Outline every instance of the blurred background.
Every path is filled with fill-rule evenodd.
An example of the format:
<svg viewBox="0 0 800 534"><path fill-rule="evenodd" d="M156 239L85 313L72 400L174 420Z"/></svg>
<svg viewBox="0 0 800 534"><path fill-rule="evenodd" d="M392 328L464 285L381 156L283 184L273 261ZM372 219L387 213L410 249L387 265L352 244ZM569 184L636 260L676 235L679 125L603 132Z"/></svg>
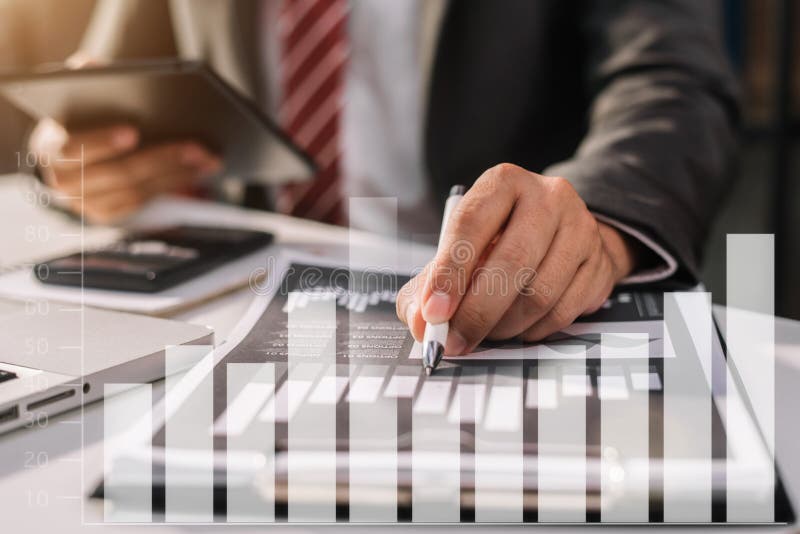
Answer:
<svg viewBox="0 0 800 534"><path fill-rule="evenodd" d="M800 320L800 182L797 178L800 174L800 0L722 0L723 35L732 63L740 77L743 96L743 126L739 156L731 169L738 177L729 194L719 200L724 205L707 243L704 279L716 302L725 303L725 236L729 233L776 233L776 314ZM60 62L76 50L95 0L0 0L0 71L24 70L43 63ZM0 98L0 174L16 171L18 144L30 127L30 121ZM171 39L170 35L156 35L153 39Z"/></svg>

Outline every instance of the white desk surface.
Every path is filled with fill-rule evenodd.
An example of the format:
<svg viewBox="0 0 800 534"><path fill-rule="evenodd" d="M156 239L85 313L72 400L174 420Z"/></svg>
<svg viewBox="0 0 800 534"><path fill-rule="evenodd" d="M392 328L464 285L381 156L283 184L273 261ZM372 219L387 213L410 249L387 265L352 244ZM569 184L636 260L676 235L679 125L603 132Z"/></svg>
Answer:
<svg viewBox="0 0 800 534"><path fill-rule="evenodd" d="M45 428L18 431L0 437L0 517L3 532L55 532L62 534L92 531L99 528L106 532L146 528L151 533L203 532L213 528L248 529L229 525L197 525L97 526L102 520L102 501L86 499L86 493L100 480L102 473L102 445L99 427L102 421L101 402L84 407L83 420L79 409L51 419ZM796 412L800 404L800 322L776 319L776 432L777 462L795 509L800 509L800 428ZM53 235L73 233L76 224L57 214L31 205L25 201L26 186L16 177L0 177L0 246L3 251L0 267L52 254L57 247L54 243L35 245L25 239L25 227L29 224L49 226ZM358 239L359 245L382 247L380 238L271 214L214 205L215 212L225 221L266 229L275 233L280 243L294 243L312 247L347 244L350 236ZM244 289L175 316L176 319L213 326L218 340L223 339L250 303L252 295L249 289ZM179 201L150 207L138 220L145 222L167 211L181 221L208 222L208 212L192 202ZM98 242L112 238L115 232L105 229L91 229L84 236L85 242ZM370 529L376 527L342 526L294 526L293 531ZM25 467L26 456L46 452L47 464L40 467ZM720 324L724 328L724 308L714 307ZM435 527L438 532L459 527ZM557 527L560 532L580 529ZM764 531L741 527L739 531Z"/></svg>

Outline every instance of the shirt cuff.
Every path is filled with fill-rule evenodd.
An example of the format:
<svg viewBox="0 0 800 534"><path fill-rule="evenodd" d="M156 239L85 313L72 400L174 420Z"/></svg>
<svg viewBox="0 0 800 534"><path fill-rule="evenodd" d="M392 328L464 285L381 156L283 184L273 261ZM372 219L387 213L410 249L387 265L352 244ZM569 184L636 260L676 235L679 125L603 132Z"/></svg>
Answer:
<svg viewBox="0 0 800 534"><path fill-rule="evenodd" d="M653 282L664 280L670 277L677 271L678 265L677 260L660 245L637 229L604 215L592 212L597 220L614 227L634 238L658 256L664 262L657 266L634 272L619 282L619 284L637 284Z"/></svg>

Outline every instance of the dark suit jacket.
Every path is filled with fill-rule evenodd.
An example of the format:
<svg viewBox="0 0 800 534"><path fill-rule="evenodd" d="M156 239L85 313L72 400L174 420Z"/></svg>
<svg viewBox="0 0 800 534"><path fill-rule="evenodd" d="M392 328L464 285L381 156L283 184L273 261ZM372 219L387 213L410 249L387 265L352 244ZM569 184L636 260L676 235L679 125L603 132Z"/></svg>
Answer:
<svg viewBox="0 0 800 534"><path fill-rule="evenodd" d="M685 275L697 275L701 246L729 178L726 165L734 145L733 125L736 114L736 88L720 45L720 31L715 21L715 4L704 0L600 0L577 2L558 0L452 1L443 25L433 72L426 137L427 163L441 199L449 184L471 179L496 162L512 162L534 171L568 178L592 210L617 218L649 233L678 258Z"/></svg>
<svg viewBox="0 0 800 534"><path fill-rule="evenodd" d="M697 277L701 245L730 176L725 167L734 145L733 125L736 117L736 86L722 50L716 3L709 0L450 0L438 36L429 89L425 143L426 161L433 193L443 200L451 183L470 183L489 167L500 162L512 162L530 170L568 178L592 210L627 223L653 238L679 259L683 279ZM255 58L258 0L170 0L170 4L149 0L106 0L106 11L115 10L116 31L104 32L104 39L114 41L112 55L152 54L152 35L174 34L178 55L206 58L229 80L251 96L262 92Z"/></svg>

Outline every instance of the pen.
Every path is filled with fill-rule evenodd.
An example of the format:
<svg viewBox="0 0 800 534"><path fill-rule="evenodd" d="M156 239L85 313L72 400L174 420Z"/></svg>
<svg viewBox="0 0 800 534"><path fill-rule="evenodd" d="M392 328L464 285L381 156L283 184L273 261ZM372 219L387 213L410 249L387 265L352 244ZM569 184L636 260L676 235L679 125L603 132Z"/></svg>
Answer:
<svg viewBox="0 0 800 534"><path fill-rule="evenodd" d="M426 375L430 376L441 360L444 352L444 349L449 329L449 323L445 322L438 324L433 324L426 322L422 348L422 362ZM445 233L447 225L452 213L464 195L466 188L462 185L454 185L451 189L445 205L438 246L442 247L442 237Z"/></svg>

